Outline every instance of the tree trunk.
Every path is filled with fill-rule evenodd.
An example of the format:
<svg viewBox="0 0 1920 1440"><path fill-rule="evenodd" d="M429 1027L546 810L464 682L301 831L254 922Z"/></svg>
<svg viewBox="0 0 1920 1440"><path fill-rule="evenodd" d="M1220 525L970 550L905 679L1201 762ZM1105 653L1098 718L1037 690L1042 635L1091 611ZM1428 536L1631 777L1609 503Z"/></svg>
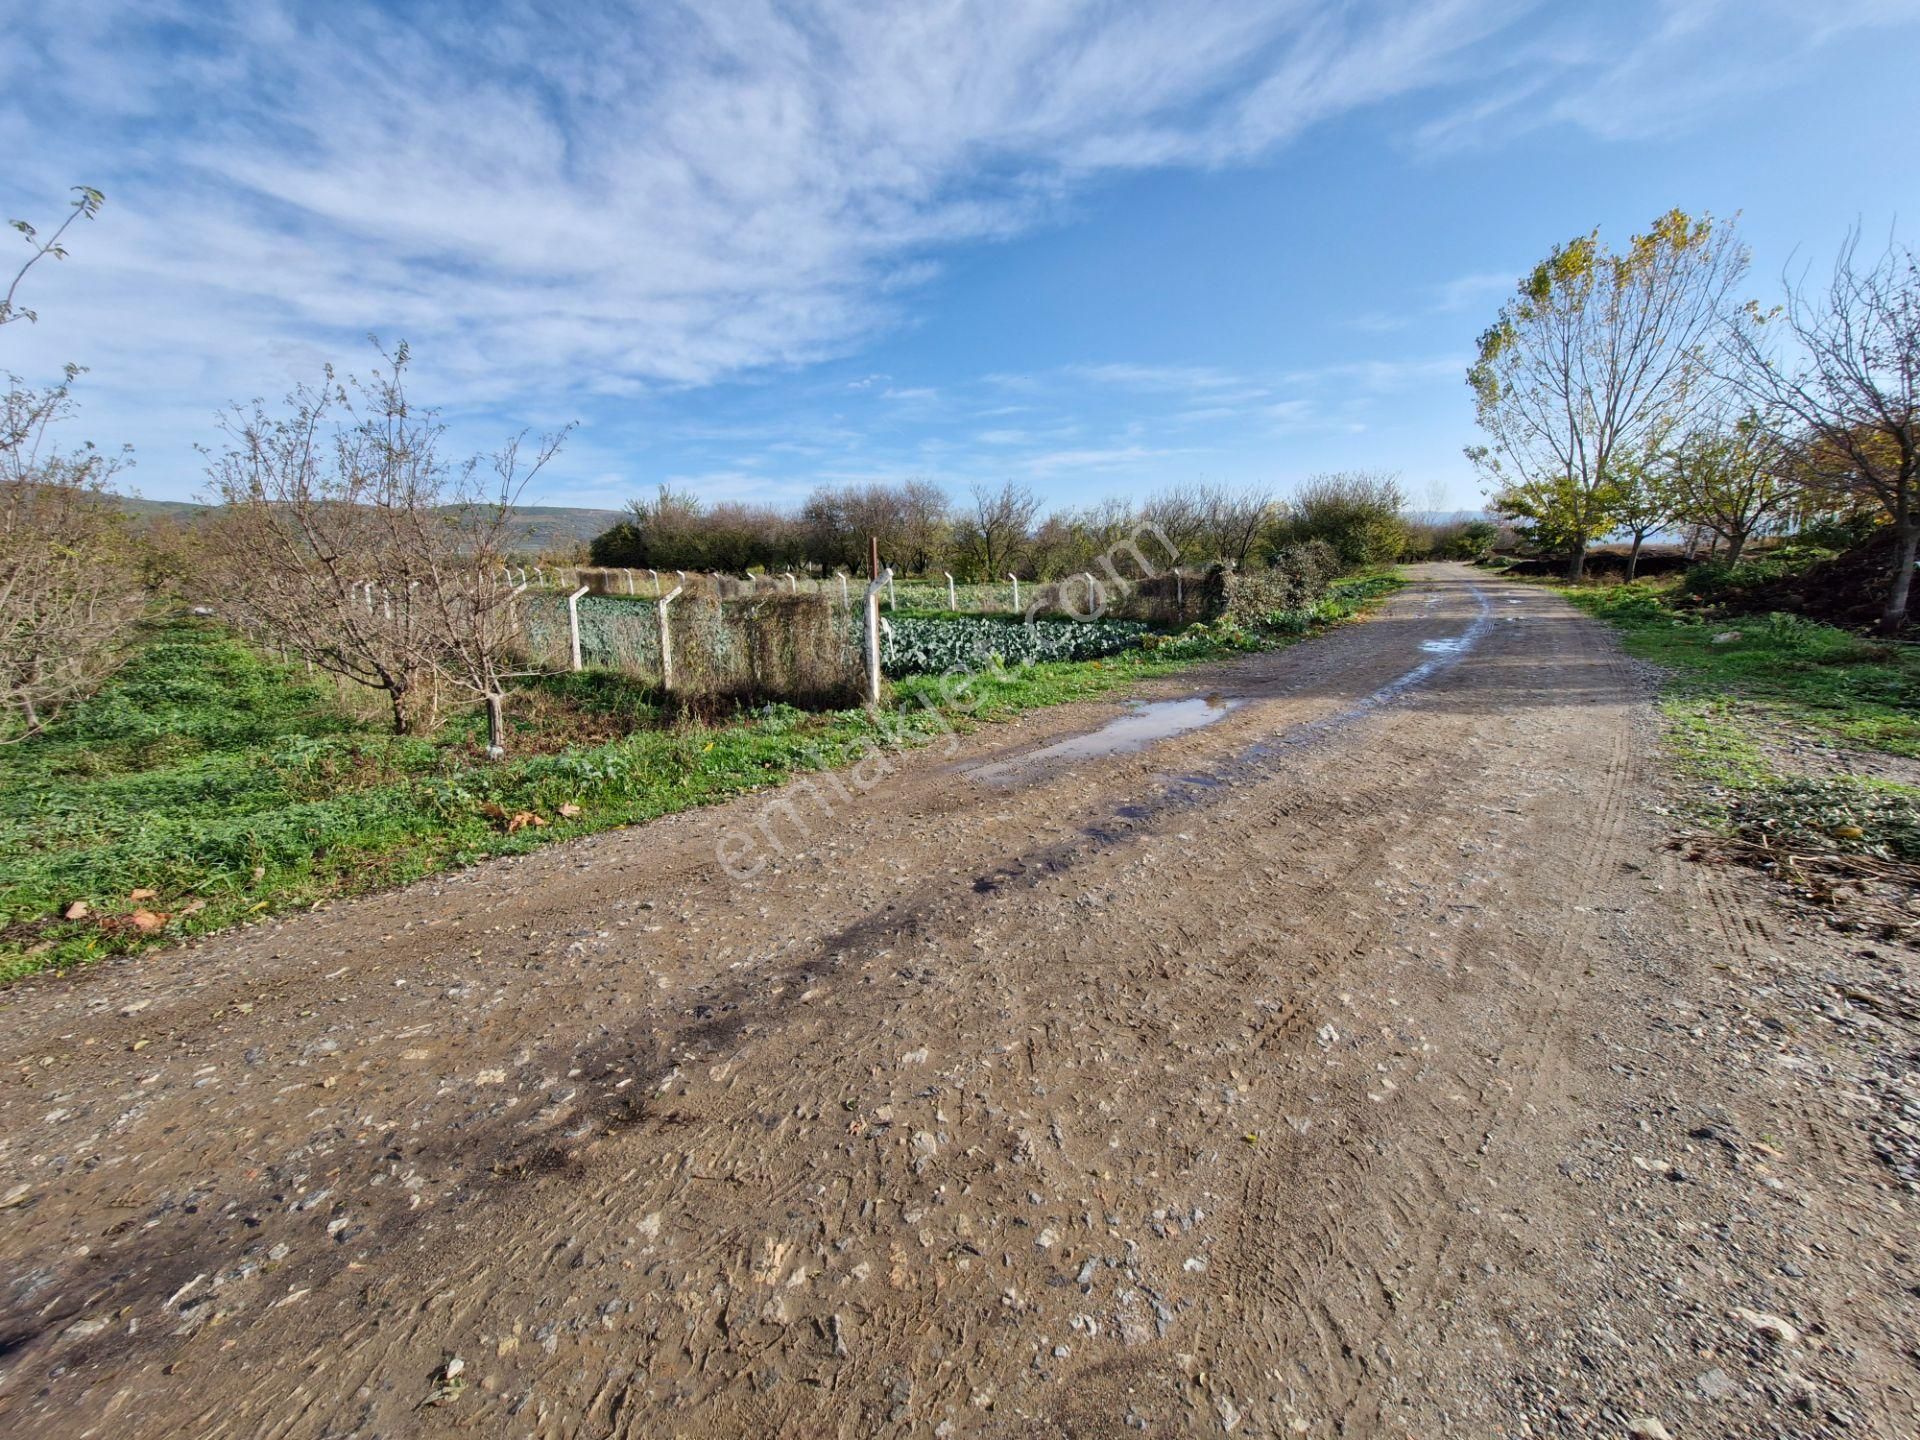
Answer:
<svg viewBox="0 0 1920 1440"><path fill-rule="evenodd" d="M1573 548L1570 554L1565 575L1566 581L1577 582L1583 580L1587 546L1583 540Z"/></svg>
<svg viewBox="0 0 1920 1440"><path fill-rule="evenodd" d="M1897 530L1896 557L1894 575L1880 623L1881 634L1896 638L1906 623L1911 585L1917 557L1920 553L1920 523L1910 522Z"/></svg>
<svg viewBox="0 0 1920 1440"><path fill-rule="evenodd" d="M1747 532L1742 531L1734 531L1728 538L1728 546L1725 563L1730 567L1738 564L1748 538Z"/></svg>
<svg viewBox="0 0 1920 1440"><path fill-rule="evenodd" d="M389 693L392 716L392 728L395 735L407 735L410 729L410 718L405 707L405 691L397 687L390 687Z"/></svg>
<svg viewBox="0 0 1920 1440"><path fill-rule="evenodd" d="M1639 532L1635 532L1627 563L1625 578L1627 583L1632 583L1635 578L1637 570L1637 565L1644 543L1644 536Z"/></svg>
<svg viewBox="0 0 1920 1440"><path fill-rule="evenodd" d="M490 693L485 696L488 728L488 742L487 753L489 758L498 760L505 756L504 705L504 696L498 693Z"/></svg>

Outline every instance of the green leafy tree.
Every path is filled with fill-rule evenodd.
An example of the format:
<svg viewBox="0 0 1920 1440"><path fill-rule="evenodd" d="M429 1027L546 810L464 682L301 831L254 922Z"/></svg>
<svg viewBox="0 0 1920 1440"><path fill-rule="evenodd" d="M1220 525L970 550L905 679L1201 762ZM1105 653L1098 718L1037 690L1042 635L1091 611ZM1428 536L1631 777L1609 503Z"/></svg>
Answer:
<svg viewBox="0 0 1920 1440"><path fill-rule="evenodd" d="M1778 428L1759 412L1749 410L1728 424L1698 426L1669 452L1670 482L1678 519L1711 532L1727 545L1723 560L1729 565L1738 564L1749 540L1768 531L1794 503L1798 490Z"/></svg>
<svg viewBox="0 0 1920 1440"><path fill-rule="evenodd" d="M1567 559L1567 576L1581 578L1589 546L1617 527L1629 486L1616 469L1672 422L1730 317L1732 288L1744 273L1748 257L1729 227L1675 210L1662 216L1617 255L1600 244L1597 231L1559 246L1526 277L1481 339L1468 378L1486 443L1466 451L1493 488L1493 508Z"/></svg>
<svg viewBox="0 0 1920 1440"><path fill-rule="evenodd" d="M1626 535L1630 543L1626 572L1628 582L1635 578L1639 561L1647 540L1673 523L1679 510L1679 501L1668 474L1656 465L1626 467L1614 509L1618 530Z"/></svg>

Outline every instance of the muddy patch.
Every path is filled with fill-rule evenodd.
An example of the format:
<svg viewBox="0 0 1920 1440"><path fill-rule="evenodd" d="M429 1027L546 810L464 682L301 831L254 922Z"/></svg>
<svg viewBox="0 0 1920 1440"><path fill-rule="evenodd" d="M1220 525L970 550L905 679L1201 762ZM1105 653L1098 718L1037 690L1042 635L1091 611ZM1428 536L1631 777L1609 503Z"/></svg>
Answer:
<svg viewBox="0 0 1920 1440"><path fill-rule="evenodd" d="M1139 751L1157 742L1216 723L1244 703L1244 698L1214 693L1182 699L1132 703L1123 714L1094 731L1068 738L1007 761L978 766L967 771L968 778L984 784L1004 784L1019 779L1035 770Z"/></svg>

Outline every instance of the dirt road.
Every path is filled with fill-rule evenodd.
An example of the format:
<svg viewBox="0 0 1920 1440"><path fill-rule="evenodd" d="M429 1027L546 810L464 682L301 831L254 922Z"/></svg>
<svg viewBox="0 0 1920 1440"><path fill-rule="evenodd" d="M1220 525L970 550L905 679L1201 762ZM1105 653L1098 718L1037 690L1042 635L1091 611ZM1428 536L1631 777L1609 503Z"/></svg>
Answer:
<svg viewBox="0 0 1920 1440"><path fill-rule="evenodd" d="M1546 593L1438 565L1367 622L1156 689L1210 723L1114 754L1058 745L1123 714L1119 704L1068 707L897 759L853 805L825 786L770 812L764 795L0 996L7 1067L0 1092L0 1432L12 1435L1070 1435L1913 1434L1918 1427L1913 1194L1876 1154L1824 1034L1760 1024L1791 975L1843 974L1863 1013L1887 959L1837 937L1789 934L1752 883L1665 852L1648 686L1598 628Z"/></svg>

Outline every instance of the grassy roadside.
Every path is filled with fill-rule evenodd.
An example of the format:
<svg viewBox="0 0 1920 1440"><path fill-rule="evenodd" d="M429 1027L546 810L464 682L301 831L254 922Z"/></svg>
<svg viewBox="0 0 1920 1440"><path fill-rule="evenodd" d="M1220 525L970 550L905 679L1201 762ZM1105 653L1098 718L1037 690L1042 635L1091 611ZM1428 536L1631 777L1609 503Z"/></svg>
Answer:
<svg viewBox="0 0 1920 1440"><path fill-rule="evenodd" d="M0 749L0 980L123 953L328 899L396 885L495 855L521 853L554 839L635 823L780 783L798 772L849 764L875 745L911 746L943 731L1105 693L1239 651L1277 646L1360 611L1400 586L1397 576L1371 575L1338 583L1311 612L1290 612L1258 636L1224 622L1102 659L979 669L962 688L931 674L895 681L890 708L817 714L774 705L722 725L661 728L649 688L609 671L557 676L527 687L513 703L513 758L486 762L477 717L462 716L431 738L396 737L340 712L330 691L207 623L179 617L149 626L135 655L102 692L33 741Z"/></svg>
<svg viewBox="0 0 1920 1440"><path fill-rule="evenodd" d="M1628 653L1658 665L1664 673L1660 707L1678 768L1695 786L1698 822L1746 844L1799 855L1829 854L1908 865L1920 863L1920 786L1859 773L1873 754L1920 759L1920 649L1878 642L1794 615L1719 617L1698 614L1679 604L1674 586L1642 582L1630 585L1557 588L1574 604L1615 626Z"/></svg>

